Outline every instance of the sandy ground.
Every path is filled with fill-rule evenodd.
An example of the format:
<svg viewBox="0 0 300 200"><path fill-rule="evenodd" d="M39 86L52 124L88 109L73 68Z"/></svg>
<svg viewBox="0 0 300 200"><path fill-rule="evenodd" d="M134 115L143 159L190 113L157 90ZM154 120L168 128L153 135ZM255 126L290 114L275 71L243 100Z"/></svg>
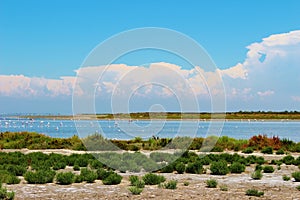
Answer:
<svg viewBox="0 0 300 200"><path fill-rule="evenodd" d="M246 168L245 172L241 174L229 174L225 176L215 176L207 174L195 175L197 174L186 174L166 173L162 174L169 180L178 180L177 189L173 190L163 189L156 186L146 186L140 195L132 195L128 190L130 183L128 179L131 174L127 173L120 174L124 177L120 185L109 186L103 185L101 181L97 180L94 184L80 183L64 186L53 183L41 185L31 185L22 180L20 184L14 185L5 185L8 189L16 192L16 199L64 199L68 200L99 199L160 199L208 199L231 199L262 199L283 200L288 199L293 200L300 199L300 192L296 188L300 183L292 181L282 181L282 175L286 175L290 176L293 171L299 171L298 167L292 165L287 167L284 163L279 171L275 165L275 172L270 174L264 173L262 180L253 180L250 176L254 169L254 165ZM265 193L263 197L250 197L245 195L246 189L257 189ZM218 180L218 188L207 188L205 181L212 178ZM262 155L268 160L275 159L279 159L283 157L282 155L264 155L257 152L250 155ZM57 153L70 154L76 152L69 150L42 150L46 153L56 152ZM229 191L221 191L219 185L226 185ZM20 151L26 154L33 151L24 149ZM188 186L183 186L186 181L190 182ZM295 158L300 154L294 154ZM14 150L2 150L5 151L16 151ZM138 175L142 176L144 174L140 173Z"/></svg>

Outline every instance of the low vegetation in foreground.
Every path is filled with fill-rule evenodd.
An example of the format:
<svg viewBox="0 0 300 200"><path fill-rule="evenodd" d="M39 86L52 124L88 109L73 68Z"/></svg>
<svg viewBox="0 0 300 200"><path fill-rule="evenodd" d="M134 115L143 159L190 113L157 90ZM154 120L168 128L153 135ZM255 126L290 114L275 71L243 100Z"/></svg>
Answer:
<svg viewBox="0 0 300 200"><path fill-rule="evenodd" d="M144 170L155 169L152 173L147 173L142 176L131 175L129 178L128 191L133 195L138 195L142 193L144 188L155 185L159 188L164 189L176 189L179 187L187 187L190 182L184 181L178 185L178 180L166 180L164 173L173 173L182 174L186 173L199 174L208 174L222 176L231 173L244 173L246 166L251 167L254 172L248 176L256 180L262 179L264 173L273 173L277 166L281 166L282 164L300 166L300 156L296 157L289 155L282 156L283 159L267 161L262 156L222 153L217 154L213 153L200 155L190 151L184 151L178 157L178 152L172 153L151 152L149 156L139 152L124 153L108 152L89 154L77 154L65 155L53 153L47 154L40 152L36 152L25 154L18 152L0 152L0 182L7 184L40 184L55 183L61 185L67 185L84 182L89 183L101 182L105 185L116 185L122 182L124 172L141 172ZM294 171L293 173L287 174L283 177L282 182L291 180L296 182L300 181L300 171ZM206 180L207 188L218 188L218 181L213 178ZM246 191L246 195L255 196L263 196L262 192L251 189ZM7 190L1 186L1 190L0 195L7 195L7 199L14 197L14 193L7 192ZM223 191L227 191L230 189L225 185L220 185L219 189Z"/></svg>

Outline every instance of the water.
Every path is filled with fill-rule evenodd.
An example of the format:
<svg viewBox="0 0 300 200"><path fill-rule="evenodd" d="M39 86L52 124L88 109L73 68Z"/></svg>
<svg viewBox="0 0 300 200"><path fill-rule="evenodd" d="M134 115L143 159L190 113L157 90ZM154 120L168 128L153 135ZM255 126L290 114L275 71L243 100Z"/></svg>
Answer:
<svg viewBox="0 0 300 200"><path fill-rule="evenodd" d="M138 121L118 120L120 121L106 120L95 121L93 120L83 120L76 123L71 120L58 120L36 119L35 120L2 118L0 121L0 132L18 132L23 131L43 133L52 137L67 138L76 135L83 137L96 132L103 134L106 138L113 139L130 139L137 137L147 138L152 137L169 138L178 136L203 137L207 136L207 132L210 126L210 121L195 121L191 120L185 121L180 121L172 120L163 122L159 120L153 121L142 120ZM270 137L273 136L278 136L281 138L288 138L296 142L300 142L300 121L226 121L220 133L221 136L227 136L239 139L248 139L254 135L265 134ZM220 127L216 127L212 129L211 133L216 134Z"/></svg>

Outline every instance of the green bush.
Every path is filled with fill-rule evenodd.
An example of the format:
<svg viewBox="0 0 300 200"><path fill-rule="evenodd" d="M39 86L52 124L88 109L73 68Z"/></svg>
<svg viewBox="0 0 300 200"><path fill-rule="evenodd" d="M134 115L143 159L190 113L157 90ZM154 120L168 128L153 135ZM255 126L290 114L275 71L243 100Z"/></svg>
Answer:
<svg viewBox="0 0 300 200"><path fill-rule="evenodd" d="M13 192L8 192L6 188L3 187L1 181L0 183L0 199L3 200L13 200L15 196L15 192L11 191Z"/></svg>
<svg viewBox="0 0 300 200"><path fill-rule="evenodd" d="M129 175L129 180L131 184L131 186L134 186L135 184L139 179L139 177L135 175L131 175L130 177Z"/></svg>
<svg viewBox="0 0 300 200"><path fill-rule="evenodd" d="M166 180L164 176L158 175L151 173L147 173L149 174L145 174L142 178L146 185L156 185L161 183L165 181Z"/></svg>
<svg viewBox="0 0 300 200"><path fill-rule="evenodd" d="M184 173L186 168L184 163L180 162L175 165L175 170L176 170L178 174L183 174Z"/></svg>
<svg viewBox="0 0 300 200"><path fill-rule="evenodd" d="M96 174L97 172L97 178L100 180L102 180L109 176L111 174L115 172L111 171L108 171L102 168L98 169L97 168Z"/></svg>
<svg viewBox="0 0 300 200"><path fill-rule="evenodd" d="M300 185L295 188L300 191Z"/></svg>
<svg viewBox="0 0 300 200"><path fill-rule="evenodd" d="M100 161L96 160L90 160L89 164L92 169L96 169L103 168L103 165Z"/></svg>
<svg viewBox="0 0 300 200"><path fill-rule="evenodd" d="M276 151L276 154L278 155L282 155L286 152L282 149L280 149Z"/></svg>
<svg viewBox="0 0 300 200"><path fill-rule="evenodd" d="M162 168L161 168L160 172L163 173L172 173L174 170L174 165L173 164L169 164L167 165Z"/></svg>
<svg viewBox="0 0 300 200"><path fill-rule="evenodd" d="M290 165L293 164L294 160L295 160L293 156L289 155L287 156L286 156L282 158L282 162L286 164L286 165Z"/></svg>
<svg viewBox="0 0 300 200"><path fill-rule="evenodd" d="M242 152L242 153L249 154L253 153L253 149L250 147L245 148Z"/></svg>
<svg viewBox="0 0 300 200"><path fill-rule="evenodd" d="M9 184L19 184L21 180L16 176L14 175L10 175L12 176L9 176L6 183Z"/></svg>
<svg viewBox="0 0 300 200"><path fill-rule="evenodd" d="M235 163L231 164L230 168L230 172L233 173L240 173L244 172L246 167L245 165L238 162L233 162Z"/></svg>
<svg viewBox="0 0 300 200"><path fill-rule="evenodd" d="M255 189L249 189L246 191L246 195L249 196L254 196L259 197L264 195L264 192L259 191Z"/></svg>
<svg viewBox="0 0 300 200"><path fill-rule="evenodd" d="M273 154L273 148L269 146L264 148L261 150L261 153L268 154Z"/></svg>
<svg viewBox="0 0 300 200"><path fill-rule="evenodd" d="M62 173L58 173L56 176L56 180L58 184L64 185L68 185L73 183L74 181L75 175L71 172L60 172Z"/></svg>
<svg viewBox="0 0 300 200"><path fill-rule="evenodd" d="M113 173L111 174L107 177L104 179L102 181L104 185L116 185L121 183L122 177L121 175L120 177L120 175L116 173Z"/></svg>
<svg viewBox="0 0 300 200"><path fill-rule="evenodd" d="M221 161L213 162L212 161L210 168L211 174L216 175L226 175L229 171L229 169L227 165L227 162L223 160L219 160Z"/></svg>
<svg viewBox="0 0 300 200"><path fill-rule="evenodd" d="M84 181L84 180L83 176L79 175L75 175L74 178L74 182L76 183L80 183Z"/></svg>
<svg viewBox="0 0 300 200"><path fill-rule="evenodd" d="M210 188L216 188L218 184L217 180L213 179L210 179L206 181L207 187Z"/></svg>
<svg viewBox="0 0 300 200"><path fill-rule="evenodd" d="M262 175L261 170L257 170L255 171L251 174L251 178L255 180L259 180L263 177L263 173Z"/></svg>
<svg viewBox="0 0 300 200"><path fill-rule="evenodd" d="M292 174L293 179L294 178L296 182L300 182L300 171L296 172L293 172Z"/></svg>
<svg viewBox="0 0 300 200"><path fill-rule="evenodd" d="M86 168L82 168L80 171L80 175L84 178L82 179L88 183L93 183L98 177L97 173L93 171Z"/></svg>
<svg viewBox="0 0 300 200"><path fill-rule="evenodd" d="M30 184L39 184L52 183L56 173L54 172L56 171L50 170L46 171L42 170L39 170L35 172L30 171L26 172L24 176L25 180Z"/></svg>
<svg viewBox="0 0 300 200"><path fill-rule="evenodd" d="M263 169L263 172L266 173L273 173L274 172L274 168L272 166L268 165L269 166L265 166Z"/></svg>
<svg viewBox="0 0 300 200"><path fill-rule="evenodd" d="M188 163L185 170L187 174L188 173L197 174L202 174L203 172L203 166L201 162L200 161L196 161L194 162Z"/></svg>
<svg viewBox="0 0 300 200"><path fill-rule="evenodd" d="M258 164L258 165L255 166L255 171L260 170L260 171L263 170L263 166Z"/></svg>
<svg viewBox="0 0 300 200"><path fill-rule="evenodd" d="M138 176L132 175L129 177L129 180L131 184L131 186L135 186L139 188L144 188L145 184L144 181L140 180Z"/></svg>
<svg viewBox="0 0 300 200"><path fill-rule="evenodd" d="M132 186L127 189L134 195L139 195L143 190L143 188L141 188L134 186Z"/></svg>
<svg viewBox="0 0 300 200"><path fill-rule="evenodd" d="M55 162L53 165L53 170L65 169L66 165L66 162L62 161L58 161L60 162Z"/></svg>
<svg viewBox="0 0 300 200"><path fill-rule="evenodd" d="M167 189L176 189L177 187L177 181L175 180L171 180L161 186L164 188Z"/></svg>
<svg viewBox="0 0 300 200"><path fill-rule="evenodd" d="M291 178L289 176L285 175L282 176L282 177L284 181L289 181Z"/></svg>
<svg viewBox="0 0 300 200"><path fill-rule="evenodd" d="M80 171L80 169L79 165L74 165L73 168L74 171Z"/></svg>

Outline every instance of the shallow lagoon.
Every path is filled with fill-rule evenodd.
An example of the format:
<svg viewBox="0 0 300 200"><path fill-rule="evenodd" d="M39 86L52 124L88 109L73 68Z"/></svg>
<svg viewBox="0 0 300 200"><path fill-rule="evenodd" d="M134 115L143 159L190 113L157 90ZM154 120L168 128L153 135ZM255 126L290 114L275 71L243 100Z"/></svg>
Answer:
<svg viewBox="0 0 300 200"><path fill-rule="evenodd" d="M178 136L203 137L213 134L216 135L227 136L239 139L248 139L254 135L261 134L265 134L268 136L278 136L281 138L288 138L296 142L300 142L300 121L293 121L289 120L279 121L253 121L244 120L242 121L225 121L222 129L222 123L218 122L190 120L181 121L177 120L170 120L166 121L156 120L151 121L147 120L132 121L124 120L120 120L116 121L112 120L101 120L97 121L93 120L84 120L75 122L71 120L57 120L37 119L33 120L21 119L7 119L0 119L0 132L10 131L11 132L16 132L25 131L43 133L52 137L58 137L63 138L70 137L74 135L79 135L80 137L84 137L88 134L97 132L102 134L106 137L112 139L131 139L135 137L149 138L154 136L162 138L169 138ZM210 126L211 128L209 133L208 131Z"/></svg>

